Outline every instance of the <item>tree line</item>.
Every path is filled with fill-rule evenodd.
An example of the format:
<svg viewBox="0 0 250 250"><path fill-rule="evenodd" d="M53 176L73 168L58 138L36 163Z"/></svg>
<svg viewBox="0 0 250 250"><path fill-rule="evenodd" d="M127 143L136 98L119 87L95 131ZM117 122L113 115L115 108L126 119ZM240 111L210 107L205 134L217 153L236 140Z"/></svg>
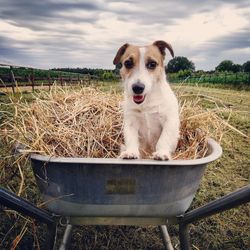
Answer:
<svg viewBox="0 0 250 250"><path fill-rule="evenodd" d="M165 69L167 73L168 79L171 82L181 82L183 81L191 83L208 83L231 84L235 85L242 84L250 84L250 60L241 65L233 63L233 61L229 60L224 60L217 65L214 70L208 71L201 70L195 71L195 64L190 60L188 58L179 56L174 58L166 65Z"/></svg>
<svg viewBox="0 0 250 250"><path fill-rule="evenodd" d="M250 73L250 61L245 62L243 65L235 64L231 60L226 60L222 61L219 65L215 67L215 70L209 71L202 71L204 70L195 71L195 65L192 61L185 57L179 56L169 61L165 68L166 73L172 73L179 76L181 78L189 76L193 74L197 74L198 75L206 73L225 72L230 72L234 73L241 72L245 72ZM119 69L117 68L113 70L105 69L78 68L55 68L51 70L69 72L84 74L88 74L96 76L103 80L116 80L118 76Z"/></svg>
<svg viewBox="0 0 250 250"><path fill-rule="evenodd" d="M233 61L229 60L224 60L216 66L214 70L210 71L205 71L201 70L195 71L195 65L192 61L185 57L177 56L169 61L165 68L166 73L168 73L169 79L175 81L179 79L183 79L189 77L195 78L207 75L223 73L239 74L235 76L236 82L249 83L250 65L250 60L241 65L233 63ZM88 75L94 78L105 81L113 81L118 80L119 76L119 68L112 69L89 68L83 67L85 68L68 68L53 68L49 70L31 69L23 67L19 67L17 68L13 68L14 75L19 77L26 78L32 74L36 78L51 77L65 77L70 76L75 77L80 74L81 75ZM9 68L0 67L0 76L2 80L8 81L9 77ZM211 77L207 77L206 79L211 79ZM245 77L244 73L248 73ZM234 79L233 77L232 77L229 79ZM223 79L228 79L230 78L226 78Z"/></svg>
<svg viewBox="0 0 250 250"><path fill-rule="evenodd" d="M29 79L33 77L36 79L40 79L40 80L49 78L53 79L54 78L58 78L62 77L67 78L71 77L74 78L81 77L81 78L85 76L91 77L91 79L97 79L106 81L115 80L117 79L117 75L114 70L97 69L85 68L55 68L48 70L39 69L35 69L23 67L14 67L11 69L15 77L18 81L22 81L25 82L29 80ZM7 83L12 81L9 67L0 67L0 78L2 81Z"/></svg>
<svg viewBox="0 0 250 250"><path fill-rule="evenodd" d="M78 68L53 68L52 71L57 71L70 72L82 74L88 74L92 76L95 76L102 80L116 80L117 78L117 71L115 68L114 70L95 68L96 69L90 68L82 68L76 67Z"/></svg>
<svg viewBox="0 0 250 250"><path fill-rule="evenodd" d="M187 70L191 72L195 72L195 65L192 61L185 57L179 56L174 58L169 61L166 67L166 71L169 73L176 73L182 70L182 71ZM220 62L218 66L216 66L214 71L211 72L217 71L220 72L231 72L235 73L240 72L250 72L250 61L248 61L243 64L242 65L233 63L233 61L229 60L222 60L224 61Z"/></svg>

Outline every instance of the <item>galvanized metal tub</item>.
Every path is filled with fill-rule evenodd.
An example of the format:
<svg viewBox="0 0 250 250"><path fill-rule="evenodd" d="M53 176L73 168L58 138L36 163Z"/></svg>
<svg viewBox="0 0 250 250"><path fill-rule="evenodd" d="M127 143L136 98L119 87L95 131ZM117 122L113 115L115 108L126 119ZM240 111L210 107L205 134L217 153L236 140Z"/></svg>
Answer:
<svg viewBox="0 0 250 250"><path fill-rule="evenodd" d="M30 155L33 170L36 178L37 183L47 207L53 213L70 217L93 218L99 218L97 223L92 224L105 224L105 218L121 218L121 224L131 224L128 218L142 217L147 217L150 225L150 218L155 221L155 218L159 218L170 219L182 214L188 209L195 195L207 164L215 160L221 156L222 150L220 146L214 140L209 139L208 143L209 149L207 156L201 159L191 160L176 160L166 161L144 160L131 160L95 158L73 158L51 157L34 154Z"/></svg>

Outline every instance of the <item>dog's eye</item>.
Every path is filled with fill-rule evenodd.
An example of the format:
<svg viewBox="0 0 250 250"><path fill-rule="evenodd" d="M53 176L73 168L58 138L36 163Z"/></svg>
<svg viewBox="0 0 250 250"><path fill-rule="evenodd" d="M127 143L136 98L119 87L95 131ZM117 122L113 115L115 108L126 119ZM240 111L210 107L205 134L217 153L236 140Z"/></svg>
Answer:
<svg viewBox="0 0 250 250"><path fill-rule="evenodd" d="M124 66L128 69L129 69L133 68L134 64L132 59L129 59L124 62Z"/></svg>
<svg viewBox="0 0 250 250"><path fill-rule="evenodd" d="M152 70L156 68L157 64L155 61L149 61L146 65L147 68Z"/></svg>

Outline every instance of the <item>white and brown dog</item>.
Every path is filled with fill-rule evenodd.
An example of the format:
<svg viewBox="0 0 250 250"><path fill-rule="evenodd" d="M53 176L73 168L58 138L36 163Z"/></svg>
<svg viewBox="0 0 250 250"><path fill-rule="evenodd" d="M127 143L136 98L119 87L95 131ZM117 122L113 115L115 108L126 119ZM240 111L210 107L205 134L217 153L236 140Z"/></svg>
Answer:
<svg viewBox="0 0 250 250"><path fill-rule="evenodd" d="M171 159L171 153L175 152L179 136L179 112L177 99L170 87L166 79L164 64L165 52L166 47L174 58L174 53L171 45L163 41L155 41L152 45L140 47L129 44L124 44L118 51L113 61L114 65L121 64L120 73L124 86L124 101L123 105L124 117L124 127L125 149L119 157L126 159L134 159L142 157L149 154L156 160L167 160Z"/></svg>

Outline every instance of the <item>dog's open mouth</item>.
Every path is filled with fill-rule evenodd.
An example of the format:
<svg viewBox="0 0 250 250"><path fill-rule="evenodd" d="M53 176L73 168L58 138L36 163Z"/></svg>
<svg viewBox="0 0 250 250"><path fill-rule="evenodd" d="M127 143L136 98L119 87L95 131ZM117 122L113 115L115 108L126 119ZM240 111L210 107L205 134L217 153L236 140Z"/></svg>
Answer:
<svg viewBox="0 0 250 250"><path fill-rule="evenodd" d="M145 97L144 95L135 95L134 94L133 99L136 104L140 104L144 101Z"/></svg>

